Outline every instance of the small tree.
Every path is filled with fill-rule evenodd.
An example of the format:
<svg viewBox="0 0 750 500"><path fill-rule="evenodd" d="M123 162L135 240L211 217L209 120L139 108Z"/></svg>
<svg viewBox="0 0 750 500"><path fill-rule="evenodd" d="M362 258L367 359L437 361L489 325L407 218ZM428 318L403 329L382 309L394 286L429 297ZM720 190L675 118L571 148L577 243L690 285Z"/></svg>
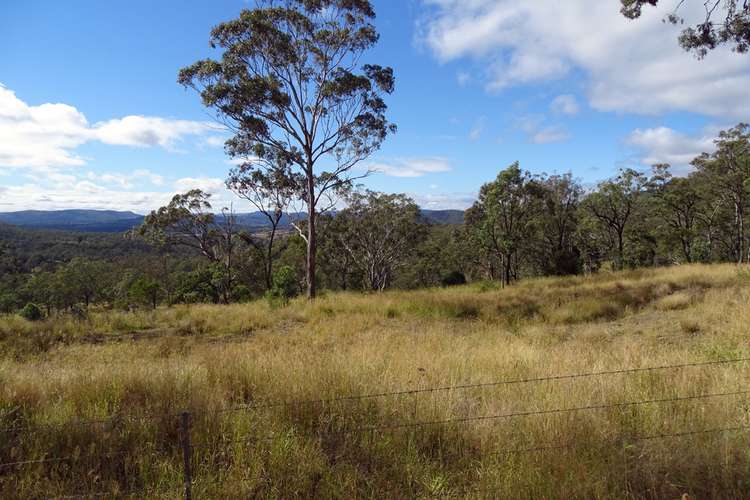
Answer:
<svg viewBox="0 0 750 500"><path fill-rule="evenodd" d="M539 179L538 183L542 200L538 226L540 233L539 239L542 243L542 255L544 259L541 266L541 271L545 274L565 275L574 274L579 270L578 253L574 243L574 237L578 223L578 210L584 191L580 184L569 173L562 175L553 175Z"/></svg>
<svg viewBox="0 0 750 500"><path fill-rule="evenodd" d="M393 70L375 65L360 65L361 56L377 42L379 36L371 22L376 15L369 0L262 0L253 10L244 10L237 19L217 25L211 32L211 47L222 49L221 60L202 60L180 71L179 82L200 92L204 105L217 110L220 119L236 134L226 144L227 154L247 162L248 169L284 172L284 183L295 183L297 197L306 204L307 222L304 236L307 246L306 271L308 298L316 295L317 215L333 205L333 199L341 189L351 186L353 180L352 169L379 148L388 133L396 130L387 120L385 114L387 107L382 96L394 92Z"/></svg>
<svg viewBox="0 0 750 500"><path fill-rule="evenodd" d="M169 204L151 212L131 235L140 237L158 247L182 246L194 249L207 259L214 269L220 269L223 274L222 279L217 281L220 285L219 292L224 302L228 303L231 298L231 289L234 281L233 270L233 260L237 239L236 227L234 214L224 209L218 219L211 211L210 194L197 189L183 194L178 194L173 197Z"/></svg>
<svg viewBox="0 0 750 500"><path fill-rule="evenodd" d="M711 183L722 200L729 204L733 212L733 237L732 251L737 262L742 263L750 260L750 254L747 247L745 222L748 202L750 198L750 126L742 123L733 128L719 133L719 137L714 141L716 145L716 150L713 154L704 153L694 160L693 164L709 183Z"/></svg>
<svg viewBox="0 0 750 500"><path fill-rule="evenodd" d="M19 313L20 316L29 321L38 321L44 318L44 315L41 309L35 304L29 302Z"/></svg>
<svg viewBox="0 0 750 500"><path fill-rule="evenodd" d="M656 207L659 217L665 222L671 236L679 242L682 255L687 263L692 263L694 258L694 243L698 235L697 227L699 219L701 199L695 187L695 182L693 178L672 178L668 165L654 165L655 176L651 179L657 178L658 184L654 186L657 199Z"/></svg>
<svg viewBox="0 0 750 500"><path fill-rule="evenodd" d="M424 236L424 225L420 223L420 210L413 200L402 194L388 194L366 191L362 193L355 192L347 200L348 207L335 216L341 230L338 234L338 242L351 258L353 263L363 275L365 287L370 290L381 291L387 288L391 283L394 271L405 262Z"/></svg>
<svg viewBox="0 0 750 500"><path fill-rule="evenodd" d="M625 235L635 211L637 202L639 197L646 186L646 179L642 174L631 169L625 169L617 177L600 183L596 192L590 194L585 201L585 207L598 221L610 239L610 248L614 250L615 256L615 269L624 269L625 241Z"/></svg>
<svg viewBox="0 0 750 500"><path fill-rule="evenodd" d="M104 262L91 260L80 257L76 257L56 271L55 290L58 303L69 308L81 303L87 308L96 300L108 285L109 277L109 266Z"/></svg>
<svg viewBox="0 0 750 500"><path fill-rule="evenodd" d="M159 301L163 294L163 289L157 280L146 277L141 277L134 281L130 286L128 295L136 302L142 304L148 304L153 310L157 308Z"/></svg>
<svg viewBox="0 0 750 500"><path fill-rule="evenodd" d="M495 180L482 186L480 190L479 199L469 213L467 220L482 246L495 253L500 258L501 278L504 285L509 285L515 276L514 265L519 252L532 236L534 219L540 210L540 187L532 178L529 172L522 171L517 161L499 174Z"/></svg>
<svg viewBox="0 0 750 500"><path fill-rule="evenodd" d="M296 186L288 169L280 167L265 171L254 167L253 163L245 163L231 171L226 186L238 196L248 201L262 214L266 217L270 225L265 244L265 255L264 276L267 290L272 287L273 269L273 263L277 255L274 243L279 226L295 193Z"/></svg>
<svg viewBox="0 0 750 500"><path fill-rule="evenodd" d="M274 307L281 305L287 305L290 300L299 294L299 286L296 273L290 266L282 266L274 274L272 286L266 293L266 297L270 304Z"/></svg>

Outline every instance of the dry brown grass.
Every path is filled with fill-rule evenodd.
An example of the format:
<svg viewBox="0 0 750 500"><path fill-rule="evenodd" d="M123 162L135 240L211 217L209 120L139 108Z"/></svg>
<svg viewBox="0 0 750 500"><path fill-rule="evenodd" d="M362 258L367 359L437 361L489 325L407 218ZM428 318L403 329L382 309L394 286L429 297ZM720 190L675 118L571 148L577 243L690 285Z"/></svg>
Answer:
<svg viewBox="0 0 750 500"><path fill-rule="evenodd" d="M300 300L275 311L262 302L231 306L189 306L138 313L97 312L85 324L66 320L35 325L13 317L0 320L0 427L44 425L40 430L6 433L0 444L0 463L28 457L82 455L125 451L125 458L0 469L0 498L32 498L91 491L147 490L134 496L176 498L181 480L176 418L120 420L112 424L77 427L68 422L83 419L192 412L197 498L299 497L346 498L406 498L450 495L473 498L679 498L684 492L699 498L742 498L750 489L750 459L747 432L712 433L681 438L634 441L628 437L750 425L748 397L736 396L598 410L362 432L358 428L705 394L750 389L750 365L736 364L471 389L216 414L211 412L239 405L373 393L562 374L735 358L749 355L750 282L737 266L694 266L572 278L531 280L504 290L484 285L375 295L331 294L312 304ZM551 443L575 443L574 448L509 454L507 449L530 448Z"/></svg>

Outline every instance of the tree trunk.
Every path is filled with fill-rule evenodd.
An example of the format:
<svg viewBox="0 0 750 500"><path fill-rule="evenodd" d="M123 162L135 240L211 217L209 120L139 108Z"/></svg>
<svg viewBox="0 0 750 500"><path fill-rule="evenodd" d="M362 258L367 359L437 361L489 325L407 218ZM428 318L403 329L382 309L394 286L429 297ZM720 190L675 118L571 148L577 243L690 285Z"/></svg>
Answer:
<svg viewBox="0 0 750 500"><path fill-rule="evenodd" d="M684 238L682 240L683 251L685 258L686 256L686 261L688 264L692 263L692 246L691 242Z"/></svg>
<svg viewBox="0 0 750 500"><path fill-rule="evenodd" d="M272 260L273 250L273 246L275 235L276 227L272 228L272 229L267 248L265 272L265 278L267 291L272 288L273 271L273 264Z"/></svg>
<svg viewBox="0 0 750 500"><path fill-rule="evenodd" d="M624 269L624 250L623 231L619 229L617 234L618 238L618 247L617 258L618 262L616 264L616 269L620 271Z"/></svg>
<svg viewBox="0 0 750 500"><path fill-rule="evenodd" d="M316 297L316 255L317 249L316 228L314 182L314 176L311 170L308 174L308 226L307 245L306 268L307 293L307 297L310 301Z"/></svg>
<svg viewBox="0 0 750 500"><path fill-rule="evenodd" d="M504 263L504 285L509 286L511 282L512 260L512 254L508 254L503 257Z"/></svg>

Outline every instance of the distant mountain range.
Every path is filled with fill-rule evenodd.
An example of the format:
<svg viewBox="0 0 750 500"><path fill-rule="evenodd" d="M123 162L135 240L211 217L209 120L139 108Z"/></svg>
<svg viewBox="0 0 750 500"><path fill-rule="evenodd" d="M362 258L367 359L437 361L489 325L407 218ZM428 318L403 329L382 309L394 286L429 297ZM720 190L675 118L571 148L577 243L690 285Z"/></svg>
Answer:
<svg viewBox="0 0 750 500"><path fill-rule="evenodd" d="M110 233L118 233L125 232L141 224L145 216L131 212L100 210L87 210L76 209L72 210L46 211L24 211L0 213L0 222L29 229L59 230L81 232ZM459 210L422 210L422 214L425 219L436 224L461 224L463 220L463 212ZM261 212L236 214L238 225L251 230L260 230L269 226L268 221ZM281 222L283 227L288 227L291 221L290 217L284 217ZM293 214L293 217L305 217L300 214Z"/></svg>

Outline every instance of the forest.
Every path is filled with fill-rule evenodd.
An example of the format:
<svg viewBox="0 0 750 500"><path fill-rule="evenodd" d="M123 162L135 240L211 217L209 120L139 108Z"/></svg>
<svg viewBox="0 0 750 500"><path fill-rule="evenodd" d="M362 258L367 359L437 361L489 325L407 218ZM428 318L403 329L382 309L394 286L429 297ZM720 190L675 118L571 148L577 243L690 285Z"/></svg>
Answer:
<svg viewBox="0 0 750 500"><path fill-rule="evenodd" d="M358 290L366 292L446 286L481 281L496 281L506 286L527 277L591 274L602 269L618 270L691 263L750 262L750 237L746 229L750 207L750 129L741 123L715 138L715 151L695 157L689 175L674 175L669 165L657 164L647 174L629 168L593 187L586 187L571 174L531 174L516 163L500 171L496 179L481 186L477 202L464 213L464 224L441 224L427 221L414 201L405 194L384 194L354 187L341 195L345 206L316 216L319 234L316 279L324 290ZM30 305L44 315L85 312L91 305L129 310L175 304L244 302L263 297L279 305L304 291L306 218L293 218L291 225L280 224L289 205L275 187L260 191L239 171L233 171L226 183L268 217L267 229L252 232L241 228L232 213L212 207L210 194L195 190L175 196L170 204L149 214L141 226L125 235L30 231L2 225L0 310L9 314Z"/></svg>

